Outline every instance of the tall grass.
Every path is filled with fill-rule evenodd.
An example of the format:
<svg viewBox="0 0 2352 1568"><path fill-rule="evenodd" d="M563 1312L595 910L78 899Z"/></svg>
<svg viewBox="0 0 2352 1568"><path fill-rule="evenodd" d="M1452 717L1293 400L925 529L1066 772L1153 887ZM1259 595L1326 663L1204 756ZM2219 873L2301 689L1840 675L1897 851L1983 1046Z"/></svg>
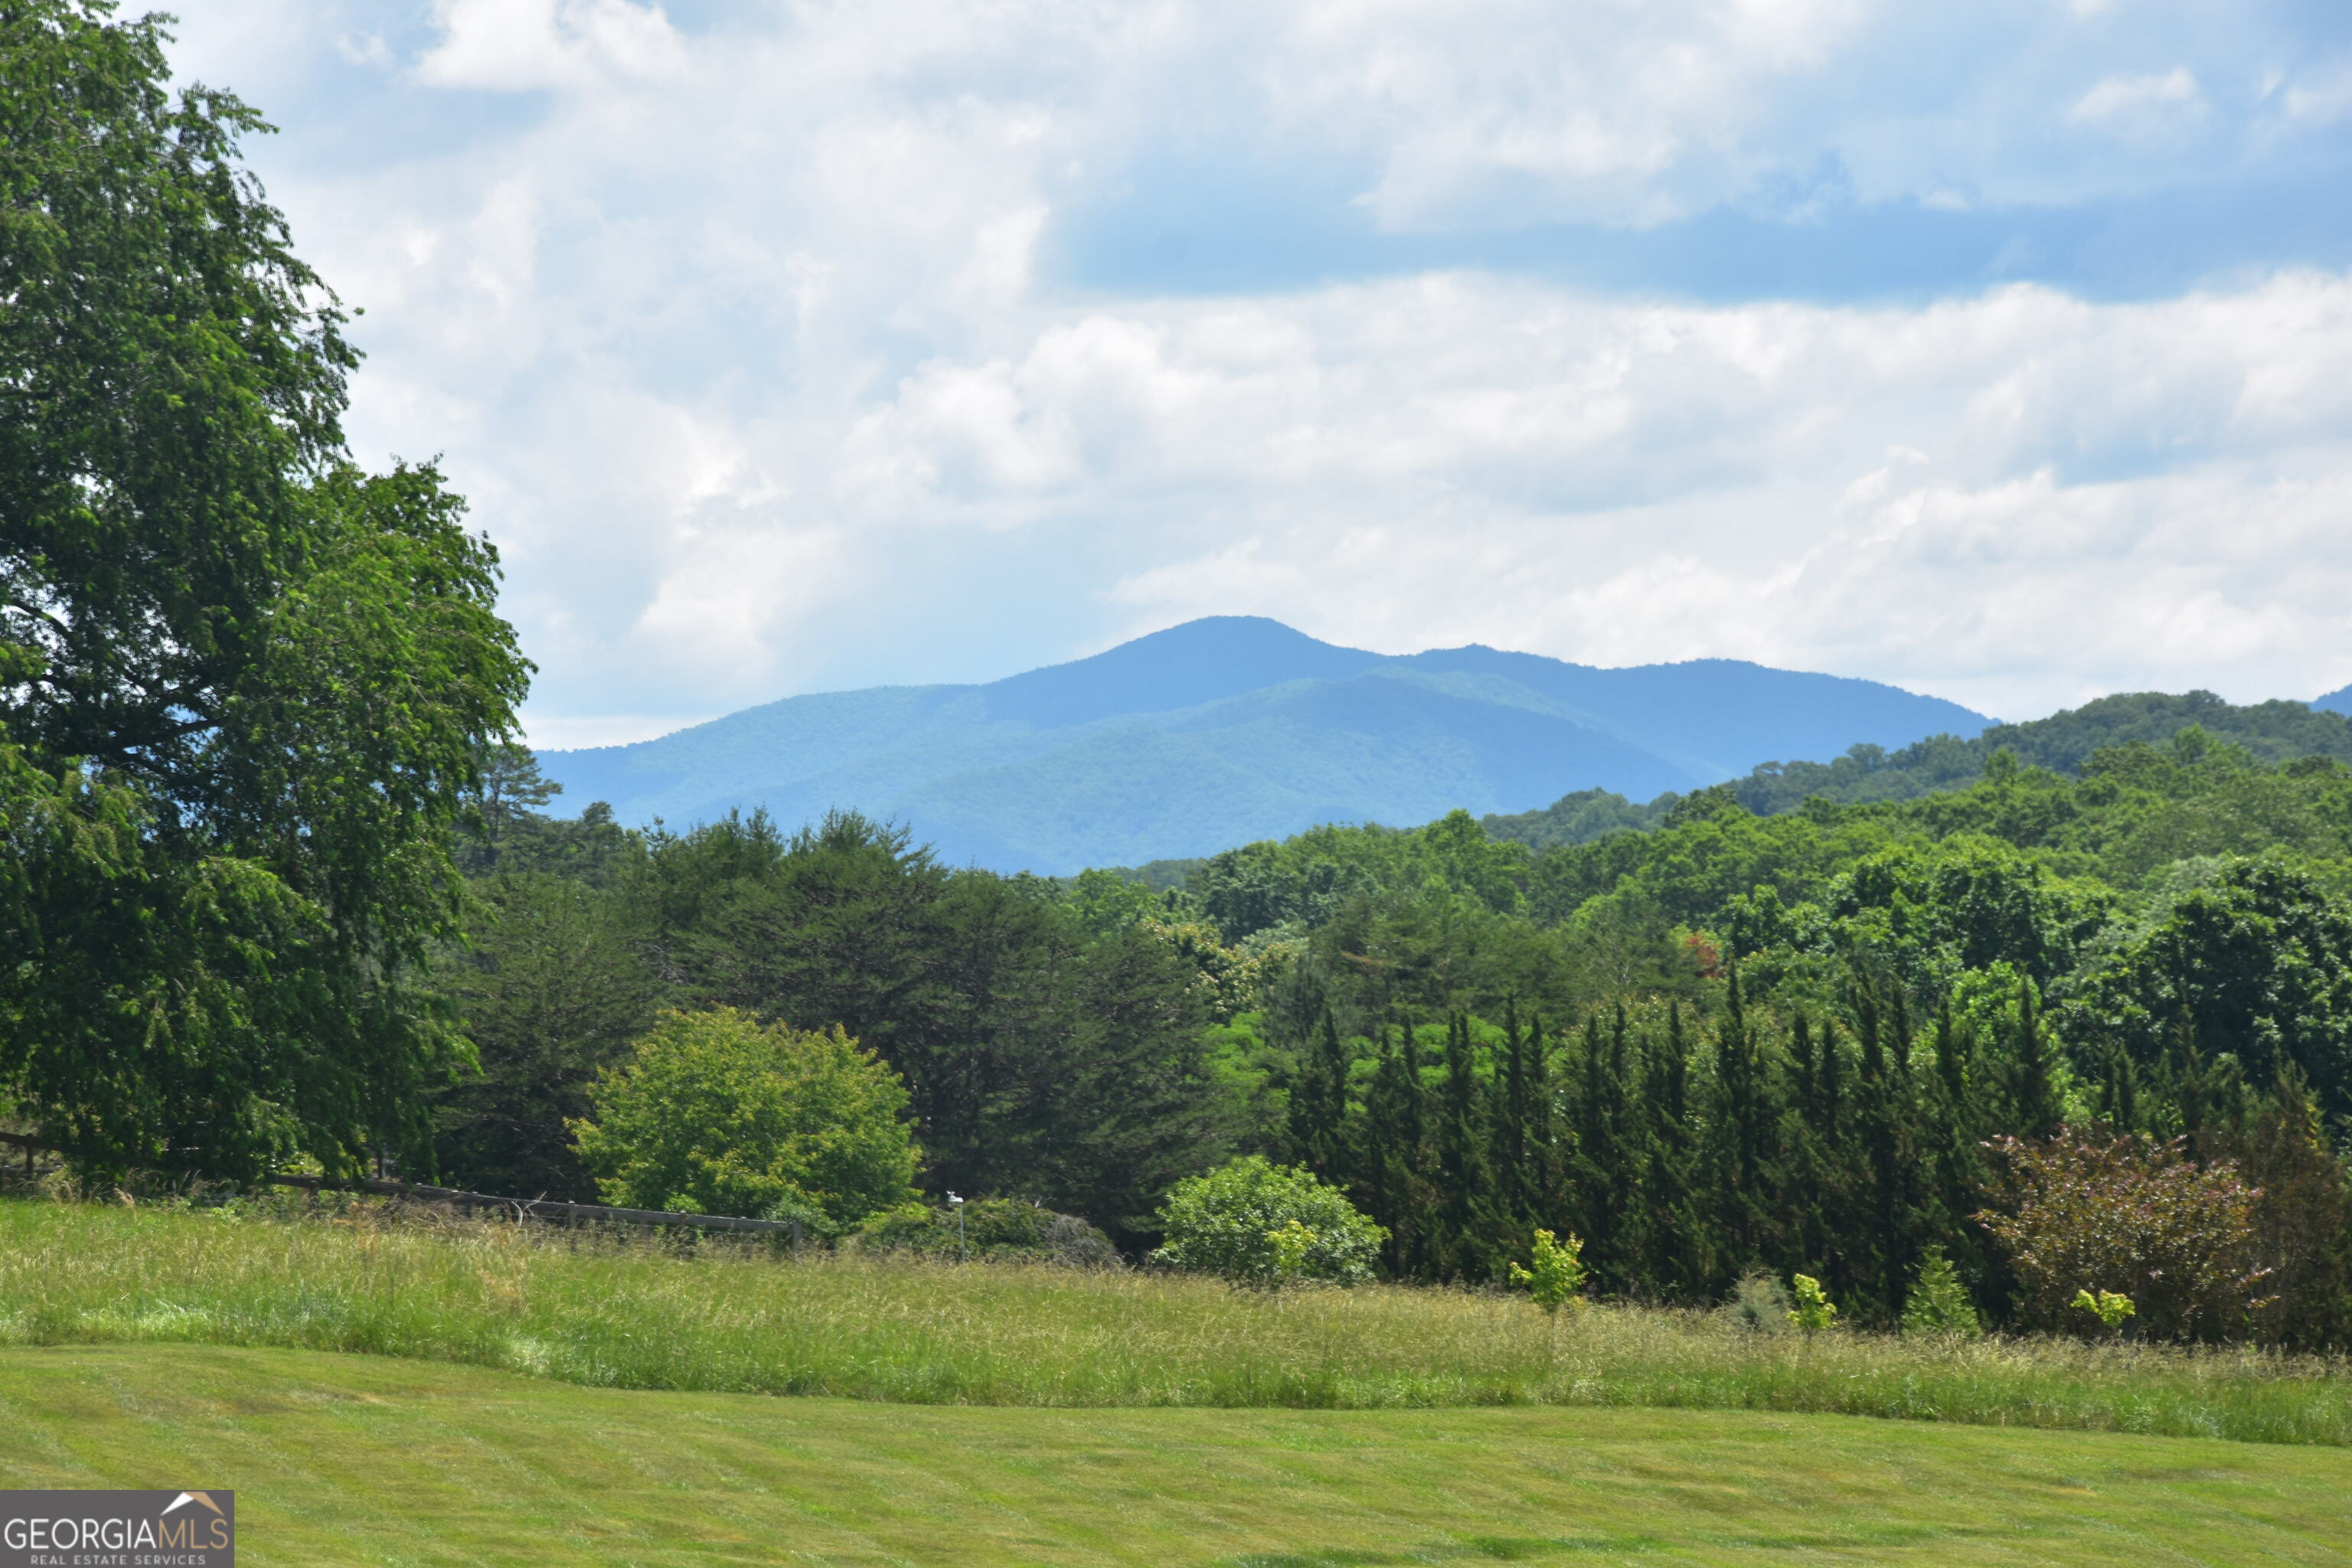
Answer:
<svg viewBox="0 0 2352 1568"><path fill-rule="evenodd" d="M1003 1405L1378 1407L1528 1404L1767 1409L2311 1444L2352 1445L2352 1369L2340 1360L2037 1340L1937 1343L1843 1331L1816 1338L1754 1333L1721 1314L1607 1306L1548 1317L1523 1299L1396 1286L1258 1295L1198 1278L841 1258L795 1261L755 1246L676 1247L481 1221L418 1223L357 1206L331 1217L0 1201L0 1343L182 1342L318 1349L454 1361L602 1386Z"/></svg>

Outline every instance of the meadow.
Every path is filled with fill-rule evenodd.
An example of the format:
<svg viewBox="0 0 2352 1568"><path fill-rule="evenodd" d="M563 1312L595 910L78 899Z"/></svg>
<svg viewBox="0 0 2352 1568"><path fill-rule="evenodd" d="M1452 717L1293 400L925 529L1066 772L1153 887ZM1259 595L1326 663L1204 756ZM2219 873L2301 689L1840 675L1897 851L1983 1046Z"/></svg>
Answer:
<svg viewBox="0 0 2352 1568"><path fill-rule="evenodd" d="M760 1246L679 1245L502 1223L393 1215L370 1204L326 1210L73 1204L0 1201L0 1345L187 1344L352 1352L469 1365L596 1388L816 1396L932 1405L1398 1409L1524 1405L1770 1411L2322 1446L2352 1446L2352 1369L2340 1360L2058 1340L1934 1341L1843 1331L1815 1338L1747 1330L1730 1314L1603 1305L1549 1317L1520 1297L1393 1286L1257 1294L1197 1277L815 1255L797 1259Z"/></svg>

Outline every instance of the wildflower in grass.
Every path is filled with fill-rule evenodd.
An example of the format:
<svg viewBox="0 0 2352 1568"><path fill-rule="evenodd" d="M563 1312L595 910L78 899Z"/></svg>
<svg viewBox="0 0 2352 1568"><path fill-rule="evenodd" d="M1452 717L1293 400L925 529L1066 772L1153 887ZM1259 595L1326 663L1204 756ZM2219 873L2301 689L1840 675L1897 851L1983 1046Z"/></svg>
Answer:
<svg viewBox="0 0 2352 1568"><path fill-rule="evenodd" d="M1811 1276L1799 1274L1794 1276L1792 1283L1797 1305L1788 1313L1788 1321L1811 1339L1817 1334L1832 1327L1837 1314L1837 1307L1827 1296L1819 1281Z"/></svg>
<svg viewBox="0 0 2352 1568"><path fill-rule="evenodd" d="M1580 1260L1581 1239L1571 1233L1563 1243L1549 1230L1538 1229L1534 1232L1531 1269L1513 1263L1508 1267L1511 1284L1528 1288L1535 1303L1548 1312L1555 1312L1564 1304L1581 1304L1581 1293L1587 1272Z"/></svg>
<svg viewBox="0 0 2352 1568"><path fill-rule="evenodd" d="M1927 1248L1901 1317L1905 1333L1918 1336L1975 1337L1982 1331L1981 1321L1966 1288L1940 1247Z"/></svg>

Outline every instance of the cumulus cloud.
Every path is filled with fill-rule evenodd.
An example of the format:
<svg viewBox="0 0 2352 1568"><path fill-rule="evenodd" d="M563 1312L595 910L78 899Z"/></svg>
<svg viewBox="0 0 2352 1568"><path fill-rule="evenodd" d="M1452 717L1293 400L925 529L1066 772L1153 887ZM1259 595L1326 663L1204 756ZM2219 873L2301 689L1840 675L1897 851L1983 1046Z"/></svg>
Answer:
<svg viewBox="0 0 2352 1568"><path fill-rule="evenodd" d="M1244 5L1238 0L845 0L715 7L617 0L441 0L404 16L346 0L221 0L188 26L190 71L249 91L289 132L257 153L307 253L366 315L352 435L366 456L440 453L507 556L509 605L543 671L533 716L543 738L601 739L784 693L886 679L986 679L1196 614L1256 610L1336 639L1395 649L1473 639L1604 662L1722 654L1901 680L2015 715L2120 685L2215 685L2242 696L2312 691L2352 679L2347 628L2352 281L2334 268L2258 266L2179 297L2102 301L1976 279L1948 299L1789 301L1762 277L1713 303L1600 291L1441 251L1419 267L1292 286L1139 289L1070 274L1056 249L1083 221L1150 233L1181 198L1217 212L1226 184L1253 179L1395 235L1475 235L1549 221L1643 231L1735 208L1795 226L1874 202L1985 213L2304 170L2341 153L2339 39L2297 5L1898 6L1877 0L1725 0Z"/></svg>

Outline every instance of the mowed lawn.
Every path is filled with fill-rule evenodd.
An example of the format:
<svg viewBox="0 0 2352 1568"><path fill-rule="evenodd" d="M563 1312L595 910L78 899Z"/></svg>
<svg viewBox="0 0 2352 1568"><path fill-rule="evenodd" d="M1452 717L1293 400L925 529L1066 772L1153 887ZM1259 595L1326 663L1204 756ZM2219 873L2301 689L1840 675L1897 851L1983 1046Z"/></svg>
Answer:
<svg viewBox="0 0 2352 1568"><path fill-rule="evenodd" d="M2352 1563L2352 1450L1748 1412L1553 1408L1347 1411L976 1407L587 1388L462 1365L312 1352L179 1345L21 1348L0 1352L0 1486L236 1488L243 1561L257 1564L466 1563L1370 1564L1505 1560L1654 1564L1861 1562L2090 1564L2312 1564Z"/></svg>

